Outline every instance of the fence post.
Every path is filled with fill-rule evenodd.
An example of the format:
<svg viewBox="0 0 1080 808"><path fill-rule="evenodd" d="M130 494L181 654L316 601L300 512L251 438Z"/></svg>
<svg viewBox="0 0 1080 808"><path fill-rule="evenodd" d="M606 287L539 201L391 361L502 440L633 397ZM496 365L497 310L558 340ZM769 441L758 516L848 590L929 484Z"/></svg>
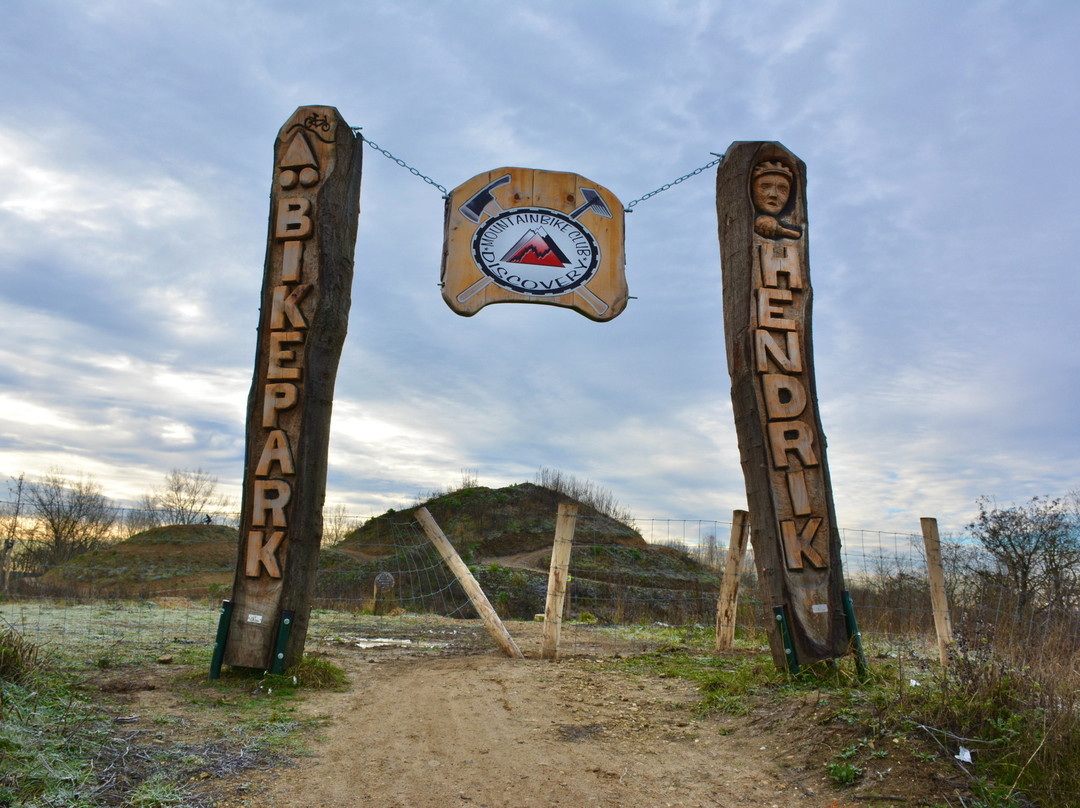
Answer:
<svg viewBox="0 0 1080 808"><path fill-rule="evenodd" d="M777 622L785 656L786 668L791 675L798 676L800 672L800 668L796 652L792 641L785 608L782 604L773 608L775 619Z"/></svg>
<svg viewBox="0 0 1080 808"><path fill-rule="evenodd" d="M209 676L210 681L219 679L233 607L233 603L229 600L224 600L222 604L212 657Z"/></svg>
<svg viewBox="0 0 1080 808"><path fill-rule="evenodd" d="M568 566L571 552L578 506L565 503L559 503L554 542L551 557L544 623L541 657L546 660L556 660L560 635L563 610L563 603L567 588Z"/></svg>
<svg viewBox="0 0 1080 808"><path fill-rule="evenodd" d="M744 510L734 510L729 546L717 607L716 638L716 649L718 651L732 651L736 623L739 582L749 531L749 513Z"/></svg>
<svg viewBox="0 0 1080 808"><path fill-rule="evenodd" d="M842 590L841 595L842 603L847 629L850 636L858 675L861 680L865 680L869 675L861 638L861 633L858 628L851 596L849 590Z"/></svg>
<svg viewBox="0 0 1080 808"><path fill-rule="evenodd" d="M952 631L942 565L939 536L936 518L925 517L920 519L926 554L927 567L935 625L938 642L940 663L944 666L948 664L948 648L952 641Z"/></svg>
<svg viewBox="0 0 1080 808"><path fill-rule="evenodd" d="M523 655L488 600L482 589L426 507L421 507L414 514L425 532L461 584L492 638L509 657L523 659Z"/></svg>

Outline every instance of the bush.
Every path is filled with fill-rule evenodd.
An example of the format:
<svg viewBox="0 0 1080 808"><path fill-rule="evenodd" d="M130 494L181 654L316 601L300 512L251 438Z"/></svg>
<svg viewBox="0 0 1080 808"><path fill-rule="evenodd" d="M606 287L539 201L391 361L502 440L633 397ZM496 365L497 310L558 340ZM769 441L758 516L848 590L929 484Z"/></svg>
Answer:
<svg viewBox="0 0 1080 808"><path fill-rule="evenodd" d="M17 632L7 627L0 634L0 681L11 682L20 682L33 672L37 664L38 648L26 640Z"/></svg>

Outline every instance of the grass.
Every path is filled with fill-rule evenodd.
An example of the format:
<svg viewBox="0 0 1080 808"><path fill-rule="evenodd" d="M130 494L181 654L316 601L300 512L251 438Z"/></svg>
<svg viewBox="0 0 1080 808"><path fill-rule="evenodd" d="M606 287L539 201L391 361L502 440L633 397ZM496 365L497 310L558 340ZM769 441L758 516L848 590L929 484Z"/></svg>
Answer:
<svg viewBox="0 0 1080 808"><path fill-rule="evenodd" d="M842 729L814 764L835 784L862 788L883 756L891 767L905 754L914 772L947 769L970 784L969 808L1066 808L1080 795L1080 688L1078 658L1068 649L1014 649L999 642L959 645L948 672L925 660L925 649L870 648L872 677L859 683L849 659L834 667L812 666L796 679L774 668L762 633L738 638L739 653L719 656L702 650L713 647L713 629L702 625L669 626L653 624L604 628L615 639L655 650L597 663L635 674L692 681L698 688L698 713L741 716L776 705L814 702L814 721ZM161 654L174 657L173 671L184 670L192 715L207 728L200 740L156 747L150 759L167 768L171 780L146 784L146 804L169 805L168 784L180 788L203 771L226 775L237 770L240 757L273 765L305 753L307 740L319 732L320 720L301 718L296 706L304 690L345 688L344 672L323 656L310 655L282 677L226 671L217 683L204 683L217 611L213 603L158 604L142 603L47 604L2 602L0 616L15 627L0 632L0 720L0 803L24 801L82 806L98 786L84 774L114 753L108 739L119 732L82 682L93 677L120 677L150 668ZM312 614L311 642L341 636L349 644L358 629L356 616L319 609ZM401 616L394 630L422 641L461 631L461 625L441 618ZM130 772L129 792L157 772L149 769ZM973 752L971 765L954 760L961 743ZM40 648L25 637L44 638L50 644ZM163 723L158 728L167 735L178 728ZM888 659L874 658L873 650L887 651Z"/></svg>
<svg viewBox="0 0 1080 808"><path fill-rule="evenodd" d="M205 682L210 648L182 649L190 664L160 668L174 694L189 693L182 716L165 715L129 735L115 723L113 714L123 709L110 704L108 694L93 690L92 684L101 684L101 671L119 680L145 675L147 660L132 662L124 651L113 654L103 648L91 655L72 656L56 649L40 649L10 627L0 632L0 805L61 805L79 808L108 805L153 808L206 804L195 790L197 784L254 767L284 765L308 751L306 745L326 719L303 716L297 706L305 690L343 688L347 684L343 670L325 657L309 655L285 675L277 676L230 670L214 683Z"/></svg>
<svg viewBox="0 0 1080 808"><path fill-rule="evenodd" d="M56 660L25 641L9 628L0 634L0 656L4 661L0 677L0 805L47 804L77 807L96 805L91 765L101 749L109 743L111 721L100 713L86 694L79 691L71 677L61 672Z"/></svg>
<svg viewBox="0 0 1080 808"><path fill-rule="evenodd" d="M847 727L856 739L831 753L823 763L824 773L838 788L860 783L868 767L901 747L915 766L948 766L966 775L973 799L968 808L1074 808L1080 789L1080 689L1073 656L1067 654L1055 661L1048 653L1022 664L1005 649L959 647L947 671L935 665L900 659L874 660L869 681L859 682L851 661L843 660L839 666L813 665L794 678L775 668L768 654L752 650L717 657L696 649L710 646L707 637L666 629L672 641L652 652L608 663L625 671L642 675L680 678L697 684L699 699L695 708L702 714L744 715L780 702L796 703L813 695L822 723ZM961 744L972 751L973 761L966 765L954 759Z"/></svg>
<svg viewBox="0 0 1080 808"><path fill-rule="evenodd" d="M1080 794L1080 687L1076 652L1030 657L1028 648L991 647L987 644L972 645L957 645L948 670L934 675L922 687L903 690L892 703L880 703L881 709L893 720L932 739L942 756L952 757L961 744L971 751L972 763L963 765L973 781L972 789L978 800L972 808L1024 808L1035 803L1042 808L1072 808Z"/></svg>

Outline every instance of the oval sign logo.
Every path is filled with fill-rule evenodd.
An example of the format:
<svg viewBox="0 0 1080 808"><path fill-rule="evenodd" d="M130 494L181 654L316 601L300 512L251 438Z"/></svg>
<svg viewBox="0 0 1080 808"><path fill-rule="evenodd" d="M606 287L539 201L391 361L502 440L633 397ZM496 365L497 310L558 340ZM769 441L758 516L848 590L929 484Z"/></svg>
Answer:
<svg viewBox="0 0 1080 808"><path fill-rule="evenodd" d="M540 296L565 294L587 283L595 273L600 261L600 250L592 234L570 215L546 208L526 207L506 210L487 220L476 230L472 242L472 251L477 267L498 286L523 295Z"/></svg>

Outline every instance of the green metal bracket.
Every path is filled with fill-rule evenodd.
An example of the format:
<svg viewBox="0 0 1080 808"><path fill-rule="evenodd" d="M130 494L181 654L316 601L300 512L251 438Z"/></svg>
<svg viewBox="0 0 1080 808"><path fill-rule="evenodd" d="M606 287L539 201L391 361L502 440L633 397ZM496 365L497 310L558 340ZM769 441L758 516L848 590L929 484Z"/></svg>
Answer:
<svg viewBox="0 0 1080 808"><path fill-rule="evenodd" d="M784 648L788 671L794 676L799 676L800 669L797 657L793 644L785 609L782 605L774 607L774 615L779 627Z"/></svg>
<svg viewBox="0 0 1080 808"><path fill-rule="evenodd" d="M281 617L281 621L279 625L271 670L273 674L283 674L284 668L285 652L289 636L291 631L294 618L294 612L290 610L284 610Z"/></svg>
<svg viewBox="0 0 1080 808"><path fill-rule="evenodd" d="M229 600L224 600L222 604L211 662L209 676L209 680L215 680L219 678L233 609L233 603Z"/></svg>
<svg viewBox="0 0 1080 808"><path fill-rule="evenodd" d="M850 636L853 648L858 676L864 680L868 675L868 670L861 639L861 633L858 628L856 620L851 596L849 590L843 590L841 594L846 626Z"/></svg>

